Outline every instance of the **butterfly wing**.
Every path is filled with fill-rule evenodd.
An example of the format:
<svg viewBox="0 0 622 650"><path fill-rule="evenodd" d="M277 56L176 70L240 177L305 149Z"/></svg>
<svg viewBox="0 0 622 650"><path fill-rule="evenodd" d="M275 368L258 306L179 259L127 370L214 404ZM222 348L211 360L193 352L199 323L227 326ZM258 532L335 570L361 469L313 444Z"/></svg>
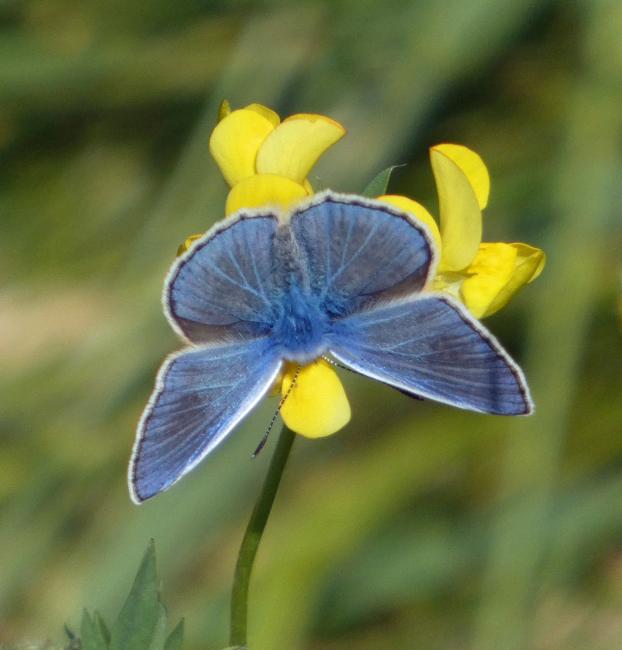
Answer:
<svg viewBox="0 0 622 650"><path fill-rule="evenodd" d="M251 341L230 343L187 349L169 357L160 370L154 391L140 421L129 471L130 494L135 502L139 503L168 488L192 469L225 438L230 431L267 392L277 376L281 363L268 339L257 339Z"/></svg>
<svg viewBox="0 0 622 650"><path fill-rule="evenodd" d="M520 369L491 334L451 298L434 294L423 294L417 297L379 306L350 316L335 324L331 352L340 362L361 373L417 396L428 398L461 408L487 413L506 415L529 414L534 410L525 379Z"/></svg>
<svg viewBox="0 0 622 650"><path fill-rule="evenodd" d="M273 299L275 291L273 266L275 258L274 248L278 222L276 215L268 212L264 214L245 215L225 220L213 228L173 265L165 286L163 300L169 322L178 333L194 343L201 343L236 338L248 339L266 335L273 320Z"/></svg>
<svg viewBox="0 0 622 650"><path fill-rule="evenodd" d="M426 228L406 214L379 202L353 196L324 193L319 198L295 211L290 218L290 227L301 258L301 265L306 268L311 291L321 297L321 304L330 314L338 317L351 313L380 300L387 300L397 296L420 291L433 273L435 264L433 247Z"/></svg>

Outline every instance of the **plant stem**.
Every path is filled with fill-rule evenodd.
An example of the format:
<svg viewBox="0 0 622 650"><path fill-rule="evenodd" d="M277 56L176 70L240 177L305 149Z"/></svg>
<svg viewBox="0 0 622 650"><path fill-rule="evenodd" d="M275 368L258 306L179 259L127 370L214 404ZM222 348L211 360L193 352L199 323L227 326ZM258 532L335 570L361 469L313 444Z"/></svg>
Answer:
<svg viewBox="0 0 622 650"><path fill-rule="evenodd" d="M251 515L240 548L236 565L232 593L230 615L230 644L234 646L247 646L247 636L248 598L250 579L256 555L283 473L294 440L295 434L284 424L280 436L258 499Z"/></svg>

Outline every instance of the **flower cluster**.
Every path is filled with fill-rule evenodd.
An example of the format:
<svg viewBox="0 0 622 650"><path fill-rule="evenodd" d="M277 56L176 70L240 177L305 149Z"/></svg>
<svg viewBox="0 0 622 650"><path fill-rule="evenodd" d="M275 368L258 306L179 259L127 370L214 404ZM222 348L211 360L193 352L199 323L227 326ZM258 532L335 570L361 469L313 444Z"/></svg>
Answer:
<svg viewBox="0 0 622 650"><path fill-rule="evenodd" d="M231 111L226 103L219 121L210 138L210 150L231 189L226 201L225 211L228 216L241 208L257 207L268 204L285 207L312 194L313 190L307 178L310 171L322 154L345 135L345 129L337 122L321 115L307 114L296 114L282 121L275 112L259 104L252 104L242 109Z"/></svg>
<svg viewBox="0 0 622 650"><path fill-rule="evenodd" d="M479 155L464 146L453 144L441 144L430 148L430 157L439 200L439 224L423 205L407 197L395 195L383 195L376 198L411 214L427 226L438 248L440 261L431 289L447 292L464 303L476 318L485 317L501 309L521 287L535 279L542 270L545 260L544 251L523 243L482 242L482 212L487 205L490 187L488 170ZM322 154L345 135L345 130L339 123L325 116L312 114L296 114L282 121L274 111L257 103L232 111L225 101L210 139L210 150L230 188L225 207L226 216L240 209L272 205L287 208L313 194L308 174ZM346 394L336 373L327 361L319 359L301 369L292 364L286 366L278 382L277 390L287 398L281 408L281 415L289 428L307 437L315 438L333 434L350 420L350 408ZM179 253L185 251L199 235L192 235L180 246Z"/></svg>
<svg viewBox="0 0 622 650"><path fill-rule="evenodd" d="M537 278L544 266L545 256L542 250L523 243L482 242L482 212L487 205L490 187L488 170L479 155L464 146L453 144L440 144L430 148L430 157L439 199L440 229L432 215L421 204L403 196L385 195L378 198L414 215L427 225L434 238L440 253L440 261L433 288L450 293L464 303L475 317L482 318L490 315L502 308L521 287Z"/></svg>

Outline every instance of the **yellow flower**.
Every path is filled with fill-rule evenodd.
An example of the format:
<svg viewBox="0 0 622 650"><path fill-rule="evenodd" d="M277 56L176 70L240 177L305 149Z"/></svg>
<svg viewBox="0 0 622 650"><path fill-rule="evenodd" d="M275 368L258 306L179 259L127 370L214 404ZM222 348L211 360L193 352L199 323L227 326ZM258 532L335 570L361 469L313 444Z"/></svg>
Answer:
<svg viewBox="0 0 622 650"><path fill-rule="evenodd" d="M350 406L344 389L338 376L328 362L323 359L319 359L300 369L294 364L287 364L281 380L281 393L283 397L287 396L281 407L280 413L287 426L294 431L309 438L316 438L328 436L342 428L349 422L351 415Z"/></svg>
<svg viewBox="0 0 622 650"><path fill-rule="evenodd" d="M282 121L274 111L259 104L253 104L241 109L230 111L225 103L221 118L212 133L209 145L212 154L231 189L227 198L225 211L228 216L241 208L275 205L286 207L312 194L313 190L306 177L322 154L345 135L345 129L337 122L325 116L312 114L295 114Z"/></svg>
<svg viewBox="0 0 622 650"><path fill-rule="evenodd" d="M219 120L210 137L210 150L231 190L227 197L225 211L227 216L240 209L274 205L286 208L314 193L306 176L323 153L345 135L345 129L337 122L325 116L312 114L296 114L282 121L274 111L259 104L251 104L242 109L231 111L227 102L223 102L219 114ZM339 378L329 363L321 358L301 368L293 364L287 364L275 387L275 392L285 398L281 408L281 416L290 429L309 438L323 437L336 432L349 422L351 414L349 402ZM200 235L192 235L178 248L178 255L183 254Z"/></svg>
<svg viewBox="0 0 622 650"><path fill-rule="evenodd" d="M489 316L503 307L521 287L537 278L546 263L543 250L521 243L494 243L482 242L482 211L487 205L490 186L488 170L479 155L464 146L453 144L440 144L431 148L430 157L439 199L440 229L432 215L419 203L403 196L385 195L378 198L412 214L426 224L441 253L440 261L433 289L449 292L462 301L476 318Z"/></svg>

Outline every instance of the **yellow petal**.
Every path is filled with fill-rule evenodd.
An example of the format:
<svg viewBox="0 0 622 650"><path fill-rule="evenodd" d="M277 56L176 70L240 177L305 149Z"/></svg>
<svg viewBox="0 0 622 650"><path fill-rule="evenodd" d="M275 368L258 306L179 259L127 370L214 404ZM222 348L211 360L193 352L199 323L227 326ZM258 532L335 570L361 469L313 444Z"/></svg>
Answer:
<svg viewBox="0 0 622 650"><path fill-rule="evenodd" d="M536 279L541 273L545 265L546 259L546 255L541 249L522 243L514 243L512 244L517 250L519 264L525 261L526 263L529 259L533 265L535 261L535 267L531 276L527 282L529 283Z"/></svg>
<svg viewBox="0 0 622 650"><path fill-rule="evenodd" d="M308 195L303 186L287 178L271 174L258 174L249 177L236 184L230 191L226 201L225 211L227 216L242 208L254 208L264 206L277 206L283 208L287 208Z"/></svg>
<svg viewBox="0 0 622 650"><path fill-rule="evenodd" d="M269 173L284 176L302 184L311 169L323 153L345 135L345 130L338 122L320 115L300 114L289 117L270 133L261 146L257 155L256 166L257 173Z"/></svg>
<svg viewBox="0 0 622 650"><path fill-rule="evenodd" d="M417 219L427 226L437 246L439 254L441 251L441 236L436 221L423 205L409 198L399 195L384 195L377 197L377 200L385 202L413 215Z"/></svg>
<svg viewBox="0 0 622 650"><path fill-rule="evenodd" d="M456 163L444 153L436 148L431 148L430 153L431 162L439 197L440 217L440 229L443 249L440 266L440 270L457 271L465 269L474 259L481 241L482 229L481 213L475 193L467 177Z"/></svg>
<svg viewBox="0 0 622 650"><path fill-rule="evenodd" d="M254 174L256 157L261 144L274 129L273 123L265 116L254 110L240 109L232 112L222 119L216 126L211 135L209 145L210 151L229 185L233 185L241 180Z"/></svg>
<svg viewBox="0 0 622 650"><path fill-rule="evenodd" d="M483 317L487 312L490 305L510 279L514 271L516 264L517 252L515 248L508 244L502 243L486 243L481 245L473 262L466 271L467 277L462 284L460 291L462 299L473 315L477 318Z"/></svg>
<svg viewBox="0 0 622 650"><path fill-rule="evenodd" d="M342 384L332 367L325 361L320 359L302 368L298 373L294 387L290 389L293 379L296 374L297 366L289 364L285 371L282 384L282 395L284 396L290 391L281 409L281 416L288 427L299 434L311 438L317 438L331 435L343 427L349 422L351 415L350 406Z"/></svg>
<svg viewBox="0 0 622 650"><path fill-rule="evenodd" d="M443 143L432 148L442 153L452 160L461 170L467 178L477 198L480 209L483 210L487 205L490 189L490 179L488 171L482 159L478 154L464 146L455 144Z"/></svg>
<svg viewBox="0 0 622 650"><path fill-rule="evenodd" d="M178 246L177 252L177 256L181 255L189 249L196 240L202 237L204 233L200 233L198 234L194 234L187 237L183 243Z"/></svg>
<svg viewBox="0 0 622 650"><path fill-rule="evenodd" d="M255 112L262 116L270 121L275 128L279 125L280 121L279 115L271 109L261 104L253 103L246 106L243 110L250 110Z"/></svg>
<svg viewBox="0 0 622 650"><path fill-rule="evenodd" d="M540 249L521 243L482 243L472 265L466 271L468 276L462 284L460 291L462 299L472 313L478 318L489 316L505 306L520 288L537 277L543 269L545 258L544 253Z"/></svg>
<svg viewBox="0 0 622 650"><path fill-rule="evenodd" d="M522 243L514 243L509 245L517 251L515 266L511 276L506 283L500 290L488 306L483 316L488 316L503 308L516 293L520 289L526 284L531 282L539 276L545 264L545 255L542 250Z"/></svg>

